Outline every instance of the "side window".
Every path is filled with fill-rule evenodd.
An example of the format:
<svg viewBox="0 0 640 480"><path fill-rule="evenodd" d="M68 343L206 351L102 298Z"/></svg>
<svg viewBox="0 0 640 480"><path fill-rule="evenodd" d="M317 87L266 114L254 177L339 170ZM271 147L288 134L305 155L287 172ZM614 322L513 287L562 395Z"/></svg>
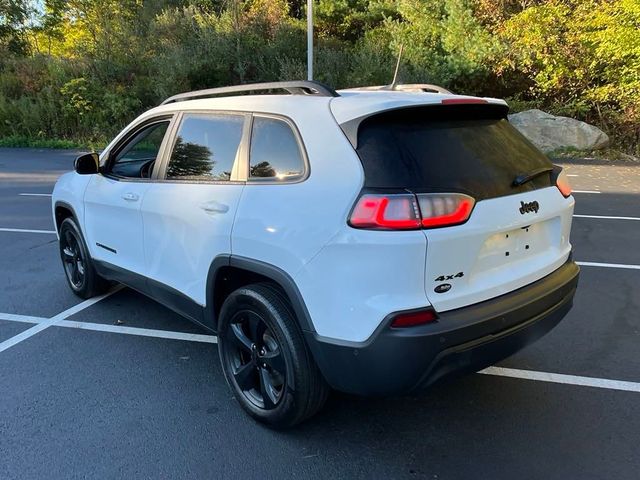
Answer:
<svg viewBox="0 0 640 480"><path fill-rule="evenodd" d="M227 181L230 180L232 170L240 145L245 117L240 115L206 115L186 114L183 119L175 143L167 169L166 179Z"/></svg>
<svg viewBox="0 0 640 480"><path fill-rule="evenodd" d="M272 118L255 116L253 123L250 154L250 170L249 177L256 180L263 179L286 181L299 178L304 175L304 162L299 143L290 125L285 121Z"/></svg>
<svg viewBox="0 0 640 480"><path fill-rule="evenodd" d="M111 167L110 173L121 177L134 178L149 178L169 124L168 120L149 125L141 130L126 144L119 150Z"/></svg>

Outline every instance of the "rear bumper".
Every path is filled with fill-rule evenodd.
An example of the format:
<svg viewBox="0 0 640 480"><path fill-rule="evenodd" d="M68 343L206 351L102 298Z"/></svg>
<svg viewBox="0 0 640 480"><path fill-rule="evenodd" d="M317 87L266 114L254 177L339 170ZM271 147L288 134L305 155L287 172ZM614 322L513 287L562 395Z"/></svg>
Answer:
<svg viewBox="0 0 640 480"><path fill-rule="evenodd" d="M407 393L425 388L444 378L464 373L477 371L511 355L541 337L558 324L571 308L579 277L579 268L573 261L569 261L555 272L523 288L484 302L439 314L438 323L403 329L390 329L391 316L385 319L370 339L363 343L337 342L317 337L314 333L306 332L307 340L316 361L329 384L337 390L362 395L390 395Z"/></svg>

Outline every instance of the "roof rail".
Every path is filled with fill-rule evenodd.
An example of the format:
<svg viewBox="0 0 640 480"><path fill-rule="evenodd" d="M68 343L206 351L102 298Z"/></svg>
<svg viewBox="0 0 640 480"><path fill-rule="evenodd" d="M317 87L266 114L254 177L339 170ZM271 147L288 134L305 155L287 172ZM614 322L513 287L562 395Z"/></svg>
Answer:
<svg viewBox="0 0 640 480"><path fill-rule="evenodd" d="M347 90L368 91L392 91L415 92L426 92L448 94L454 93L438 85L428 84L398 84L394 85L375 86L351 88Z"/></svg>
<svg viewBox="0 0 640 480"><path fill-rule="evenodd" d="M172 96L162 102L161 105L182 101L218 96L231 96L238 93L257 92L262 92L272 90L284 90L293 95L313 95L329 97L336 97L340 95L332 88L319 82L311 81L286 81L284 82L276 82L245 84L226 87L214 88L183 93Z"/></svg>

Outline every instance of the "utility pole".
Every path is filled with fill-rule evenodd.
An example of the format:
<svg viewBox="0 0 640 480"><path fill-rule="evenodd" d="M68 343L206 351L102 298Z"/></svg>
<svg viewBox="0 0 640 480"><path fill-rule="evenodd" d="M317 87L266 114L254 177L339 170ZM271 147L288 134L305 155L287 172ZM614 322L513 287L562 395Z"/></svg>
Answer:
<svg viewBox="0 0 640 480"><path fill-rule="evenodd" d="M308 80L313 80L313 0L307 0L307 62Z"/></svg>

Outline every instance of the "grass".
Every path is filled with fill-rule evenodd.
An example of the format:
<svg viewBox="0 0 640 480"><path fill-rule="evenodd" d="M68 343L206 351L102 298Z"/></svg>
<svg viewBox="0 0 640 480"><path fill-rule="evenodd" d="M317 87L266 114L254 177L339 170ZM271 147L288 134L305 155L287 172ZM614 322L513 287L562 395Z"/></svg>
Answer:
<svg viewBox="0 0 640 480"><path fill-rule="evenodd" d="M0 138L0 147L21 148L19 147L38 148L61 149L72 149L93 150L99 147L104 147L104 145L91 141L83 141L55 138L37 138L20 135L13 135Z"/></svg>

